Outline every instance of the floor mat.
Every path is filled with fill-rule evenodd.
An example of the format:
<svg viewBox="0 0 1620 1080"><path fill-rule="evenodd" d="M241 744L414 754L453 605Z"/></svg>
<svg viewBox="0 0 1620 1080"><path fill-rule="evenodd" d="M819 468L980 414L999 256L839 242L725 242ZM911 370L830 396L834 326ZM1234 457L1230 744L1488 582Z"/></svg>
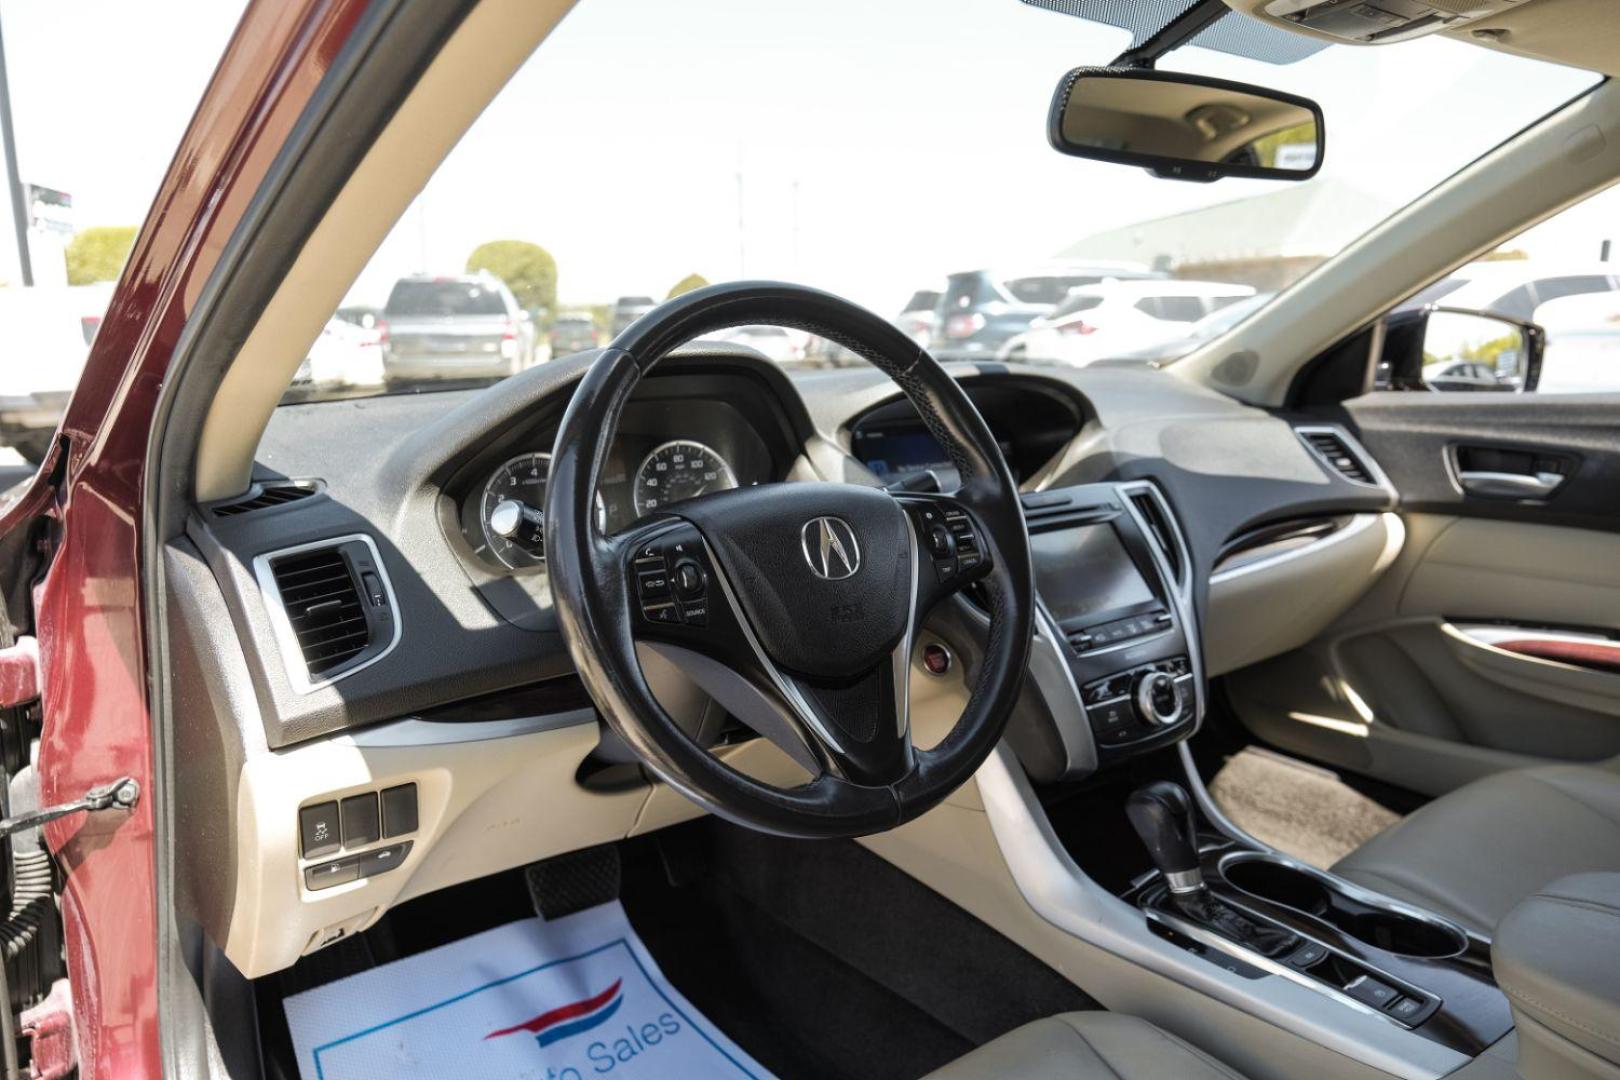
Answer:
<svg viewBox="0 0 1620 1080"><path fill-rule="evenodd" d="M303 1080L380 1080L455 1076L502 1077L611 1077L615 1080L731 1076L769 1078L769 1074L706 1019L664 978L616 901L552 921L527 918L286 998L285 1011Z"/></svg>
<svg viewBox="0 0 1620 1080"><path fill-rule="evenodd" d="M1220 808L1235 824L1262 841L1324 870L1383 830L1401 820L1401 816L1344 783L1330 771L1251 746L1230 758L1213 779L1208 789Z"/></svg>

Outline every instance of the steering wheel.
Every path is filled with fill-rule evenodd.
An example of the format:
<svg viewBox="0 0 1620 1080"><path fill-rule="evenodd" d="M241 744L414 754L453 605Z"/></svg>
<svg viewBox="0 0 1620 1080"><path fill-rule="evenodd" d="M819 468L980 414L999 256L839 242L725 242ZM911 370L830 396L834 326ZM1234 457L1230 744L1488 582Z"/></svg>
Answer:
<svg viewBox="0 0 1620 1080"><path fill-rule="evenodd" d="M967 780L998 742L1018 695L1032 632L1034 591L1028 540L1016 484L990 431L961 388L926 351L885 320L834 295L785 283L745 282L706 287L667 302L625 329L586 371L562 420L551 463L543 525L551 589L563 634L584 684L611 727L657 776L716 815L762 831L799 837L850 837L888 830L926 811ZM619 534L603 535L593 501L621 413L642 377L678 344L720 329L759 322L794 327L828 338L861 355L896 381L961 474L962 486L952 495L897 494L853 483L787 482L724 491L682 502ZM937 747L921 751L911 744L908 691L914 631L931 607L972 583L981 583L991 616L984 656L963 715ZM651 649L672 660L733 715L804 765L813 779L790 789L752 779L705 749L664 711L644 676L637 649Z"/></svg>

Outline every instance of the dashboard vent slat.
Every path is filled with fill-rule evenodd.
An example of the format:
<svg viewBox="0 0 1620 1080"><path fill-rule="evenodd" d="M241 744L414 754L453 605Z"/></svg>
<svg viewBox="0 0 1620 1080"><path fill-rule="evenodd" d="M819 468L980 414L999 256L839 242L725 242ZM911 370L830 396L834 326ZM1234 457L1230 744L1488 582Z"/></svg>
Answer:
<svg viewBox="0 0 1620 1080"><path fill-rule="evenodd" d="M312 483L293 483L259 486L245 498L212 506L210 512L217 518L229 518L254 511L287 504L298 501L316 493L317 487Z"/></svg>
<svg viewBox="0 0 1620 1080"><path fill-rule="evenodd" d="M1173 580L1180 582L1183 572L1181 550L1175 539L1160 503L1152 494L1141 490L1131 492L1128 496L1134 509L1147 526L1152 539L1161 552L1172 573Z"/></svg>
<svg viewBox="0 0 1620 1080"><path fill-rule="evenodd" d="M330 674L365 651L371 643L371 633L359 588L343 551L334 546L271 560L271 569L289 623L311 678Z"/></svg>
<svg viewBox="0 0 1620 1080"><path fill-rule="evenodd" d="M1298 434L1317 455L1323 461L1340 475L1352 482L1365 485L1377 485L1371 471L1357 452L1353 450L1346 437L1329 428L1299 429Z"/></svg>

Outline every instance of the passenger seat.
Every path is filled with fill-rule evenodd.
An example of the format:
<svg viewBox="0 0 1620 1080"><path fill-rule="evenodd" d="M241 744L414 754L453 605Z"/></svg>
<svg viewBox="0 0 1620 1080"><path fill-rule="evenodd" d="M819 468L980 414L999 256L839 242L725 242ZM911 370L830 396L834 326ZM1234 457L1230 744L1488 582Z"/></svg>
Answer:
<svg viewBox="0 0 1620 1080"><path fill-rule="evenodd" d="M1334 873L1376 891L1450 917L1487 937L1511 909L1549 883L1571 874L1603 871L1620 872L1620 758L1595 765L1560 765L1511 770L1480 779L1439 798L1364 844L1333 867Z"/></svg>
<svg viewBox="0 0 1620 1080"><path fill-rule="evenodd" d="M1163 1080L1243 1080L1240 1075L1181 1040L1146 1021L1126 1015L1104 1012L1078 1012L1059 1015L1031 1022L983 1046L928 1076L927 1080Z"/></svg>

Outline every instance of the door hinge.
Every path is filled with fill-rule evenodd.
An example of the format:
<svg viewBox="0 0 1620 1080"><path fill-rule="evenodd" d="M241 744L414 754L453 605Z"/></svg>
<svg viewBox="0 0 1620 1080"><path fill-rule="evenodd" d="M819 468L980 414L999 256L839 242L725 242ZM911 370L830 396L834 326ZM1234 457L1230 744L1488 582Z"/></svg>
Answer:
<svg viewBox="0 0 1620 1080"><path fill-rule="evenodd" d="M140 789L138 782L129 776L93 787L77 800L26 813L0 821L0 839L23 830L30 829L78 812L98 812L108 810L124 810L132 808L139 799Z"/></svg>
<svg viewBox="0 0 1620 1080"><path fill-rule="evenodd" d="M39 655L36 638L25 636L17 639L13 645L0 650L0 707L15 707L39 698Z"/></svg>

